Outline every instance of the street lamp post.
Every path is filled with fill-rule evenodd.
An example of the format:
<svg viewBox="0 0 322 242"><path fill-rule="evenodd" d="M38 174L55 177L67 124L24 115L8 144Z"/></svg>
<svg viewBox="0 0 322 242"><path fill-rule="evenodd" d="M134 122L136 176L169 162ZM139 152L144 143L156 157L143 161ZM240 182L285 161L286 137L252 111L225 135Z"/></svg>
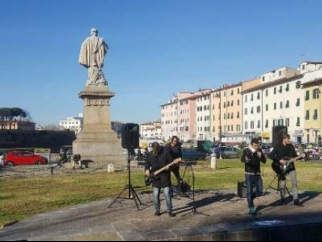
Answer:
<svg viewBox="0 0 322 242"><path fill-rule="evenodd" d="M221 124L222 124L221 118L222 120L221 113L222 115L221 100L221 93L218 93L214 96L218 98L219 96L219 159L222 159L221 149L220 145L221 147L222 141L222 128Z"/></svg>
<svg viewBox="0 0 322 242"><path fill-rule="evenodd" d="M218 95L218 93L214 96L219 97L219 141L221 146L222 140L222 119L221 114L222 116L221 100L221 94L219 93Z"/></svg>

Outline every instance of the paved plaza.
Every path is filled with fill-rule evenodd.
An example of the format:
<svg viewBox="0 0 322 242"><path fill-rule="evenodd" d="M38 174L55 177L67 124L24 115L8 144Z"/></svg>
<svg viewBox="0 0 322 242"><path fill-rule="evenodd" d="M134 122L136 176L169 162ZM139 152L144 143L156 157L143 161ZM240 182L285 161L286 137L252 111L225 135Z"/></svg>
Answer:
<svg viewBox="0 0 322 242"><path fill-rule="evenodd" d="M290 198L287 205L283 206L279 205L279 196L274 189L262 197L255 200L258 212L257 216L248 215L246 199L236 196L236 191L228 191L210 190L208 191L192 191L184 196L175 195L173 201L175 217L170 218L165 210L165 200L160 201L164 212L159 217L155 216L152 201L153 197L151 193L138 194L139 199L128 199L126 191L120 198L107 198L100 201L84 204L37 215L6 227L0 230L0 240L60 241L99 240L146 240L224 240L228 241L251 240L321 240L322 208L322 194L303 191L299 194L303 207L294 206Z"/></svg>

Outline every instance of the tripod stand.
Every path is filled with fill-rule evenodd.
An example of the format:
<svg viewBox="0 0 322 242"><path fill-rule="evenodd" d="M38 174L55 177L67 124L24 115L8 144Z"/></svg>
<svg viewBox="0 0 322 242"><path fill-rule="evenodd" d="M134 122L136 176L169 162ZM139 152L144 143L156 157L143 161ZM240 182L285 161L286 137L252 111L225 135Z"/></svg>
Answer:
<svg viewBox="0 0 322 242"><path fill-rule="evenodd" d="M192 190L192 198L191 196L192 204L192 210L193 214L198 214L197 209L195 203L195 177L192 165L195 163L193 161L189 162L185 161L187 162L183 174L182 178L184 179L185 176L187 171L189 172L190 176L192 181L190 189ZM183 215L184 216L188 214ZM201 212L200 214L202 214Z"/></svg>
<svg viewBox="0 0 322 242"><path fill-rule="evenodd" d="M135 202L137 208L139 211L139 204L142 205L142 203L139 198L131 183L131 179L130 162L131 161L130 156L131 151L132 150L128 149L128 158L127 162L128 162L127 166L128 172L128 183L120 193L111 203L108 207L109 209L116 200L120 198L124 191L128 190L128 195L127 199L131 199L133 198ZM131 195L132 193L132 197Z"/></svg>
<svg viewBox="0 0 322 242"><path fill-rule="evenodd" d="M273 179L269 185L266 189L263 194L263 196L266 195L266 194L270 187L271 188L275 190L277 191L281 190L279 188L279 180L280 182L279 176L276 172L275 175ZM278 187L276 188L272 187L272 185L277 178L278 182ZM290 193L289 190L285 184L285 189L287 192L290 197L291 195Z"/></svg>

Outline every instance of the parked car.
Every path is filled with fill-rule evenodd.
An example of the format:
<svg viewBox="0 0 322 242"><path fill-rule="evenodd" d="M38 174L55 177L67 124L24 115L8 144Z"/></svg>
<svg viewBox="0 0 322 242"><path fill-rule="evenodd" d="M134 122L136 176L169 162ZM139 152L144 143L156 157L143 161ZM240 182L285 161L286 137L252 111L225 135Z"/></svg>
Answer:
<svg viewBox="0 0 322 242"><path fill-rule="evenodd" d="M38 155L35 154L29 151L19 150L15 150L13 151L9 151L5 156L4 161L4 165L7 166L26 165L43 165L48 164L48 160L42 156Z"/></svg>
<svg viewBox="0 0 322 242"><path fill-rule="evenodd" d="M215 154L217 158L219 158L221 157L225 159L230 158L238 158L238 156L239 148L231 146L221 146L213 149L213 153Z"/></svg>
<svg viewBox="0 0 322 242"><path fill-rule="evenodd" d="M182 159L185 160L191 160L206 159L207 155L206 153L201 152L194 149L182 149Z"/></svg>

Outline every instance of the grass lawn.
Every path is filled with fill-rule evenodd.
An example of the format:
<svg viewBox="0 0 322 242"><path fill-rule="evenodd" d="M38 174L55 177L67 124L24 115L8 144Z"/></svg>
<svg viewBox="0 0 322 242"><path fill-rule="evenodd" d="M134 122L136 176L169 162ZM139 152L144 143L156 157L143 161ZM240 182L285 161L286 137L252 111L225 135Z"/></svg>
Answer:
<svg viewBox="0 0 322 242"><path fill-rule="evenodd" d="M0 178L0 225L16 220L21 220L33 215L69 206L88 202L98 200L109 197L116 197L128 183L128 171L109 173L103 171L84 174L62 175L57 175L44 177L18 178L13 179L7 178ZM195 189L228 190L237 192L237 182L244 179L244 165L238 159L232 159L228 160L218 160L216 171L210 168L210 161L199 161L193 168L195 179ZM299 188L300 191L315 191L322 192L322 163L297 162L296 164ZM145 191L151 191L151 187L146 187L144 183L144 171L131 171L131 178L132 184L138 194ZM274 173L270 166L271 162L269 159L266 164L262 166L262 176L265 189L274 177ZM187 169L185 180L190 183L189 178L190 170ZM182 166L180 171L182 175L186 166Z"/></svg>

